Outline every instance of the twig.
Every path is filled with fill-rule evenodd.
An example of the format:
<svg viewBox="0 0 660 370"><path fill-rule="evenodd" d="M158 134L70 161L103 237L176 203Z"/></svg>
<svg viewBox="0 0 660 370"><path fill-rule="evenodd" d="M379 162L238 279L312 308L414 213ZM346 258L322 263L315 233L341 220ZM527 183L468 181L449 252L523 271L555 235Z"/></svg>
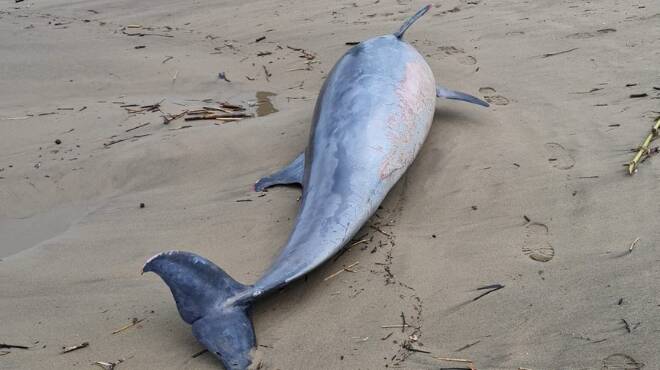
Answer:
<svg viewBox="0 0 660 370"><path fill-rule="evenodd" d="M272 74L269 72L265 65L262 65L263 69L265 73L265 77L268 82L269 82L269 78L270 78Z"/></svg>
<svg viewBox="0 0 660 370"><path fill-rule="evenodd" d="M544 58L550 57L554 56L571 52L578 49L579 48L572 48L572 49L551 53L547 53L542 55L541 57Z"/></svg>
<svg viewBox="0 0 660 370"><path fill-rule="evenodd" d="M323 281L326 281L330 279L335 277L345 271L350 271L350 267L351 268L359 264L359 260L358 262L354 262L354 263L330 275L323 279Z"/></svg>
<svg viewBox="0 0 660 370"><path fill-rule="evenodd" d="M477 288L477 290L482 290L491 289L472 299L474 300L471 301L475 301L489 294L501 289L505 287L504 285L500 284L492 284L494 285L490 285L482 287Z"/></svg>
<svg viewBox="0 0 660 370"><path fill-rule="evenodd" d="M640 237L637 237L631 244L629 248L628 253L631 253L637 244L640 239Z"/></svg>
<svg viewBox="0 0 660 370"><path fill-rule="evenodd" d="M631 334L632 330L629 324L626 319L622 319L620 320L624 323L626 331Z"/></svg>
<svg viewBox="0 0 660 370"><path fill-rule="evenodd" d="M382 325L381 328L397 328L410 327L412 326L407 324L403 325L399 324L395 324L393 325Z"/></svg>
<svg viewBox="0 0 660 370"><path fill-rule="evenodd" d="M69 347L63 347L62 353L61 351L60 354L63 354L78 350L89 346L89 342L84 342L79 345L77 345Z"/></svg>
<svg viewBox="0 0 660 370"><path fill-rule="evenodd" d="M456 350L455 351L455 352L459 352L469 348L481 342L481 340L477 340L477 341L466 345Z"/></svg>
<svg viewBox="0 0 660 370"><path fill-rule="evenodd" d="M170 123L170 122L179 118L185 115L185 114L189 112L186 110L176 115L174 115L166 114L162 116L163 120L163 124L166 125Z"/></svg>
<svg viewBox="0 0 660 370"><path fill-rule="evenodd" d="M150 122L146 122L146 123L139 125L129 129L125 130L125 132L129 132L148 125L150 124Z"/></svg>
<svg viewBox="0 0 660 370"><path fill-rule="evenodd" d="M28 119L33 117L33 115L27 115L29 116L13 117L9 117L3 118L1 119L10 120L21 120Z"/></svg>
<svg viewBox="0 0 660 370"><path fill-rule="evenodd" d="M233 110L243 111L246 109L242 106L238 105L236 105L226 102L218 102L218 103L221 107Z"/></svg>
<svg viewBox="0 0 660 370"><path fill-rule="evenodd" d="M402 320L401 328L401 332L403 333L408 325L406 322L404 313L402 311L400 316Z"/></svg>
<svg viewBox="0 0 660 370"><path fill-rule="evenodd" d="M125 330L136 325L141 322L144 321L144 318L142 319L133 318L131 323L128 324L112 332L112 334L116 334Z"/></svg>
<svg viewBox="0 0 660 370"><path fill-rule="evenodd" d="M472 360L456 358L442 357L431 356L432 358L443 361L452 362L458 362L467 364L468 367L472 370L477 370Z"/></svg>
<svg viewBox="0 0 660 370"><path fill-rule="evenodd" d="M369 225L369 227L375 230L388 237L392 237L390 236L392 235L385 232L381 229L378 227L373 225Z"/></svg>
<svg viewBox="0 0 660 370"><path fill-rule="evenodd" d="M161 34L155 33L141 33L143 32L135 33L129 33L124 30L126 29L122 29L122 33L128 36L137 36L141 37L146 36L156 36L172 38L175 37L172 35Z"/></svg>
<svg viewBox="0 0 660 370"><path fill-rule="evenodd" d="M360 244L367 243L370 241L366 239L361 239L363 240L360 240L351 244L349 247L350 248L354 247L355 246Z"/></svg>
<svg viewBox="0 0 660 370"><path fill-rule="evenodd" d="M409 343L408 345L403 348L405 349L413 352L428 353L432 353L429 351L420 349L412 347Z"/></svg>
<svg viewBox="0 0 660 370"><path fill-rule="evenodd" d="M253 116L251 114L241 113L230 113L228 114L210 114L199 116L186 117L184 120L186 121L205 120L214 120L218 119L221 120L226 119L249 118Z"/></svg>
<svg viewBox="0 0 660 370"><path fill-rule="evenodd" d="M16 345L10 344L0 343L0 349L29 349L30 347L20 345Z"/></svg>
<svg viewBox="0 0 660 370"><path fill-rule="evenodd" d="M202 350L196 353L191 356L192 358L196 358L202 355L203 354L209 352L207 351L209 350L205 349L203 350Z"/></svg>
<svg viewBox="0 0 660 370"><path fill-rule="evenodd" d="M173 56L167 56L161 63L163 64L174 58Z"/></svg>
<svg viewBox="0 0 660 370"><path fill-rule="evenodd" d="M114 370L117 364L118 363L107 362L101 361L97 361L92 364L98 366L105 370Z"/></svg>
<svg viewBox="0 0 660 370"><path fill-rule="evenodd" d="M152 134L145 134L141 135L135 135L131 137L115 140L111 141L107 143L104 143L104 147L106 147L106 148L110 146L124 141L136 138L139 138L151 135Z"/></svg>
<svg viewBox="0 0 660 370"><path fill-rule="evenodd" d="M660 117L659 117L650 132L642 143L637 153L629 164L628 169L629 175L633 175L636 171L638 165L644 156L648 156L650 143L657 138L660 128Z"/></svg>

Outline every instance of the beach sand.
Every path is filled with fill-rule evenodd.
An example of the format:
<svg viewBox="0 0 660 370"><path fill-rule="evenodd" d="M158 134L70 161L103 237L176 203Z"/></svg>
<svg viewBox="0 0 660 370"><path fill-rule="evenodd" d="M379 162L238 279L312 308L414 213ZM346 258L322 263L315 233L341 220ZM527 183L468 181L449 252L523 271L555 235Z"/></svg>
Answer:
<svg viewBox="0 0 660 370"><path fill-rule="evenodd" d="M304 278L256 304L253 314L260 355L265 369L438 369L464 366L433 357L469 358L478 369L616 369L660 366L660 261L657 196L660 161L652 157L630 178L623 167L658 115L660 3L652 1L453 1L438 2L405 36L427 58L439 84L489 99L491 109L439 99L433 126L419 156L350 249ZM202 349L179 316L168 288L155 274L139 275L143 262L158 252L174 249L190 250L209 258L242 283L255 282L284 244L296 214L299 190L292 186L273 189L263 195L252 191L253 182L287 163L306 147L314 101L326 75L351 42L393 32L424 3L403 1L226 1L30 0L2 4L0 15L0 343L27 346L31 349L0 349L1 369L93 369L95 361L118 362L117 369L217 369L221 364L208 353L192 357ZM131 114L121 105L161 103L161 111L172 114L204 106L204 98L244 105L261 116L233 122L175 120L164 126L160 111ZM484 291L476 288L498 284L505 287L475 300ZM85 342L90 346L64 354L62 348ZM325 281L326 277L357 262L351 269ZM299 48L315 56L310 61ZM231 82L217 78L222 71Z"/></svg>

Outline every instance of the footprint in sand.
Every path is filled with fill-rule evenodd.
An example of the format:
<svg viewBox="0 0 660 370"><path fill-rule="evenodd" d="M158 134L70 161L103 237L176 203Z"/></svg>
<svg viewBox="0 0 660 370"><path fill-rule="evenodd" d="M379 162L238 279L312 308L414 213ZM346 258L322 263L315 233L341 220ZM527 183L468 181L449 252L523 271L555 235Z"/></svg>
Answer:
<svg viewBox="0 0 660 370"><path fill-rule="evenodd" d="M452 46L441 46L437 48L445 54L448 55L463 54L464 52L464 50L463 49Z"/></svg>
<svg viewBox="0 0 660 370"><path fill-rule="evenodd" d="M477 62L476 58L472 56L468 55L467 55L459 58L459 62L460 64L469 65L475 65Z"/></svg>
<svg viewBox="0 0 660 370"><path fill-rule="evenodd" d="M546 150L549 156L548 159L549 163L554 167L562 170L566 170L571 168L576 164L573 158L570 154L560 143L550 142L545 144Z"/></svg>
<svg viewBox="0 0 660 370"><path fill-rule="evenodd" d="M573 33L566 36L566 38L575 39L584 39L591 38L595 36L593 33L587 32L576 32L578 33Z"/></svg>
<svg viewBox="0 0 660 370"><path fill-rule="evenodd" d="M522 251L524 254L529 256L533 260L539 262L547 262L553 259L555 252L553 247L548 240L549 229L547 225L536 222L529 222L526 226L526 233L525 242Z"/></svg>
<svg viewBox="0 0 660 370"><path fill-rule="evenodd" d="M497 94L495 89L491 87L482 87L478 90L484 97L487 102L496 105L509 105L509 99L501 95Z"/></svg>
<svg viewBox="0 0 660 370"><path fill-rule="evenodd" d="M635 359L628 355L620 353L616 353L618 354L613 354L603 359L602 367L601 370L638 370L644 368L644 364L636 361Z"/></svg>

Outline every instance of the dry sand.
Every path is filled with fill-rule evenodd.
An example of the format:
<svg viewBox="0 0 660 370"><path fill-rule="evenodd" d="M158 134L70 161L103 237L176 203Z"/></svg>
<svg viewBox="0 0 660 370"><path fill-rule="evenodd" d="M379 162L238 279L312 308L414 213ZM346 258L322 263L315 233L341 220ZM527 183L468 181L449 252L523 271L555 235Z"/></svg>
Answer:
<svg viewBox="0 0 660 370"><path fill-rule="evenodd" d="M660 5L657 1L450 1L440 2L405 35L427 58L440 84L484 96L494 102L490 110L455 102L439 101L433 128L421 154L372 221L383 233L367 226L358 236L365 240L300 281L256 305L253 317L265 369L349 369L461 367L431 356L469 358L481 369L621 368L660 367L660 261L657 196L660 160L646 161L634 177L626 176L622 165L651 126L658 110ZM93 361L123 361L117 369L215 369L220 363L207 353L192 359L201 348L177 313L167 287L154 274L139 276L145 259L162 250L185 249L209 257L241 282L254 282L286 240L297 208L297 188L276 188L261 197L249 189L258 178L287 163L305 147L315 97L330 67L348 48L345 43L391 32L424 3L401 1L216 1L45 0L3 3L0 20L0 343L28 345L30 350L10 349L0 352L1 369L91 369ZM208 98L247 105L256 101L256 92L266 92L278 112L233 123L175 121L163 126L159 113L129 114L119 105L163 103L163 111L175 114ZM304 48L317 56L311 70L288 71L306 66L300 52L286 47ZM477 287L503 283L504 288L475 301ZM90 342L87 348L61 355L61 347ZM359 260L354 270L324 281L325 277ZM380 328L401 323L401 313L416 329ZM135 318L144 320L120 333L111 334ZM429 353L406 351L406 342ZM640 240L631 254L624 254L637 236ZM103 143L138 136L105 148ZM632 99L634 93L649 93L648 97ZM225 71L231 83L216 78Z"/></svg>

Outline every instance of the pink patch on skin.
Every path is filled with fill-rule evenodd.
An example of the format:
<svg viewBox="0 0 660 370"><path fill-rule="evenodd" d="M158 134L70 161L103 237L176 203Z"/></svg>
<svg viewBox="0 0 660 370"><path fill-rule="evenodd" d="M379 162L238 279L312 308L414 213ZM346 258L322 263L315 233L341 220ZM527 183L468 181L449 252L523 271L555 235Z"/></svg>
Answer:
<svg viewBox="0 0 660 370"><path fill-rule="evenodd" d="M405 75L395 93L399 99L398 109L389 118L386 125L387 131L386 135L390 145L389 152L380 169L380 179L385 179L398 169L405 168L411 163L417 151L421 145L429 125L423 114L431 109L435 100L435 96L429 97L426 93L435 89L429 82L427 65L417 62L406 63Z"/></svg>

